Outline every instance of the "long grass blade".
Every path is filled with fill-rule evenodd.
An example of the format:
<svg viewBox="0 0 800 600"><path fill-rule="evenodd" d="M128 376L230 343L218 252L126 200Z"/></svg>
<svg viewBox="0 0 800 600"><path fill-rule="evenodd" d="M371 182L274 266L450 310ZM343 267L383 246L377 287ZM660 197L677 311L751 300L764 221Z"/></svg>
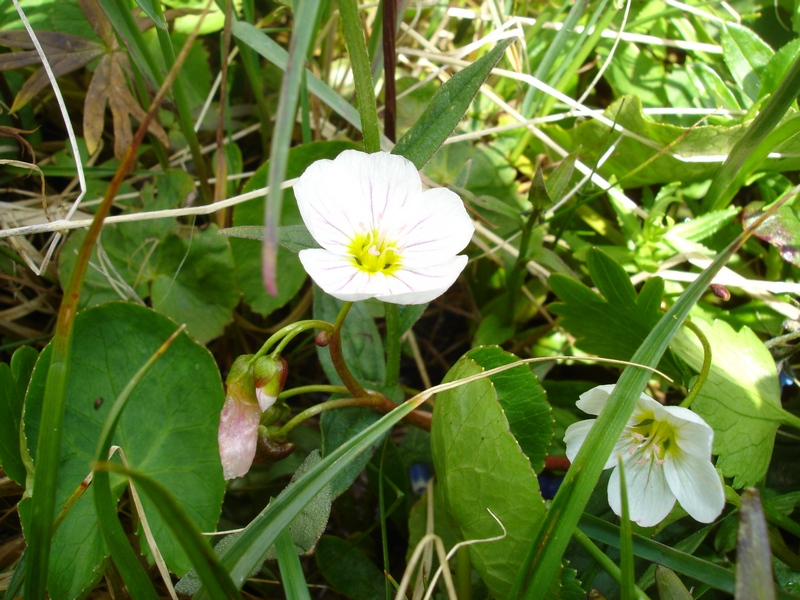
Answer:
<svg viewBox="0 0 800 600"><path fill-rule="evenodd" d="M310 600L310 596L303 570L288 528L283 530L276 540L277 559L283 583L283 590L288 600Z"/></svg>
<svg viewBox="0 0 800 600"><path fill-rule="evenodd" d="M265 236L262 253L262 270L264 283L268 292L273 295L277 295L277 262L278 240L277 230L280 223L283 195L282 185L286 174L289 148L294 127L301 83L303 78L304 62L317 25L317 15L321 4L321 0L305 0L295 4L294 25L290 42L286 68L281 88L270 155L269 184L270 191L265 202Z"/></svg>
<svg viewBox="0 0 800 600"><path fill-rule="evenodd" d="M723 209L730 203L737 189L734 185L738 180L737 176L748 158L777 126L793 102L797 99L800 88L800 57L798 57L774 93L740 138L736 141L727 158L714 177L704 200L705 212Z"/></svg>

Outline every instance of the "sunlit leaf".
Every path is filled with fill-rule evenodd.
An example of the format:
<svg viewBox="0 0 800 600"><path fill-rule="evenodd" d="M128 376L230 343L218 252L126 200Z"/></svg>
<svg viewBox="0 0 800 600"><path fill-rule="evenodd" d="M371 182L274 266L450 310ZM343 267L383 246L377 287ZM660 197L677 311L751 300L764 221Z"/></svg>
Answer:
<svg viewBox="0 0 800 600"><path fill-rule="evenodd" d="M738 488L754 485L766 474L777 430L783 419L777 370L773 359L764 345L749 328L743 326L738 333L726 322L718 320L711 325L696 319L697 325L708 339L712 350L712 364L708 378L691 406L715 431L713 453L719 455L716 465L726 477L733 477L733 487ZM703 353L698 340L690 333L683 330L674 338L671 346L694 368L699 370L703 359Z"/></svg>
<svg viewBox="0 0 800 600"><path fill-rule="evenodd" d="M525 552L545 512L544 502L540 494L536 475L513 435L492 381L487 378L438 394L432 424L431 439L434 462L439 483L443 490L444 503L453 525L454 532L459 540L482 540L503 536L503 528L507 533L502 539L468 546L472 562L494 597L505 598L511 589L518 567L517 561L508 559ZM483 372L484 368L465 356L447 373L446 382ZM501 527L489 511L502 523Z"/></svg>

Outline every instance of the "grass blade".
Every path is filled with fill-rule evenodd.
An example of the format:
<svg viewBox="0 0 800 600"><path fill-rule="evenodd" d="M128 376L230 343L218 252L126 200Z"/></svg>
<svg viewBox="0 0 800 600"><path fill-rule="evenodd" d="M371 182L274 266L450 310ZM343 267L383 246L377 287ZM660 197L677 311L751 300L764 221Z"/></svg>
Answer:
<svg viewBox="0 0 800 600"><path fill-rule="evenodd" d="M714 177L704 200L704 212L722 209L729 204L738 188L734 185L737 181L737 176L747 159L761 144L779 123L793 102L797 99L800 88L800 56L795 61L775 92L769 99L763 108L734 145L727 158Z"/></svg>
<svg viewBox="0 0 800 600"><path fill-rule="evenodd" d="M735 598L758 600L775 600L775 587L772 574L772 560L767 525L758 491L754 487L744 490L741 499L737 540L737 562L735 592Z"/></svg>
<svg viewBox="0 0 800 600"><path fill-rule="evenodd" d="M392 152L408 158L419 170L425 165L459 123L479 89L508 47L516 38L509 38L500 42L490 51L471 65L456 74L441 87L431 100L427 108L411 129L398 141Z"/></svg>
<svg viewBox="0 0 800 600"><path fill-rule="evenodd" d="M299 558L288 529L283 530L276 540L276 547L278 564L283 582L283 590L288 600L310 600L310 595Z"/></svg>
<svg viewBox="0 0 800 600"><path fill-rule="evenodd" d="M357 102L362 128L364 147L367 153L380 151L380 134L377 109L374 94L374 83L371 74L365 39L358 12L358 7L355 0L339 0L339 7L345 39L353 73Z"/></svg>
<svg viewBox="0 0 800 600"><path fill-rule="evenodd" d="M285 178L288 161L288 152L294 127L301 83L303 78L304 64L317 24L317 15L321 4L321 0L306 0L295 4L294 22L285 71L280 93L270 154L269 183L269 190L265 205L265 235L262 253L262 269L264 284L269 294L277 295L277 262L278 242L277 229L280 223L283 195L282 184Z"/></svg>

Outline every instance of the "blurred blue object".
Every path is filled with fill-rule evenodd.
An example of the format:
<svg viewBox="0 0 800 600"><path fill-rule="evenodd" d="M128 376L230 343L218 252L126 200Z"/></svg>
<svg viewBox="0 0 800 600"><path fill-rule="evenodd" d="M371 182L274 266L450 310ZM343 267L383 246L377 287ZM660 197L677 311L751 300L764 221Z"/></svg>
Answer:
<svg viewBox="0 0 800 600"><path fill-rule="evenodd" d="M430 478L430 471L427 465L419 463L412 465L409 469L409 477L413 493L417 495L421 495L428 490L428 482Z"/></svg>
<svg viewBox="0 0 800 600"><path fill-rule="evenodd" d="M553 499L564 479L564 476L554 476L543 473L538 475L538 479L540 490L542 497L546 500Z"/></svg>

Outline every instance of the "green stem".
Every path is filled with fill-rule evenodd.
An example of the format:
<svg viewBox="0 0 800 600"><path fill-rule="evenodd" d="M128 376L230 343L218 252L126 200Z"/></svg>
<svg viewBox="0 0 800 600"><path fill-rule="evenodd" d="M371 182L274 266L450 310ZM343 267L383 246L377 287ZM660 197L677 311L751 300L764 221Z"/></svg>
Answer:
<svg viewBox="0 0 800 600"><path fill-rule="evenodd" d="M680 404L681 407L688 408L695 399L708 377L710 371L712 360L712 352L709 341L697 325L687 319L684 323L698 338L702 346L704 354L702 367L697 379L684 400Z"/></svg>
<svg viewBox="0 0 800 600"><path fill-rule="evenodd" d="M328 385L308 385L285 390L279 394L278 399L283 400L299 395L311 393L327 393L331 394L340 393L348 393L349 390L344 386Z"/></svg>
<svg viewBox="0 0 800 600"><path fill-rule="evenodd" d="M289 421L285 425L275 432L274 436L279 439L285 439L291 430L309 418L330 410L347 407L361 406L374 407L382 404L382 399L378 396L367 396L369 397L345 398L330 400L317 404L299 413Z"/></svg>
<svg viewBox="0 0 800 600"><path fill-rule="evenodd" d="M339 7L344 35L352 69L365 151L371 153L380 151L380 134L378 116L374 93L374 83L372 77L364 34L356 0L339 0Z"/></svg>
<svg viewBox="0 0 800 600"><path fill-rule="evenodd" d="M572 538L587 551L590 555L611 577L617 584L621 584L622 579L620 568L587 536L580 529L575 528L572 534ZM648 600L648 596L640 589L635 587L636 597L640 600Z"/></svg>
<svg viewBox="0 0 800 600"><path fill-rule="evenodd" d="M346 317L352 305L352 302L344 302L334 325L329 345L329 350L333 365L344 384L353 395L357 397L366 397L368 394L361 384L357 381L348 368L343 355L341 336L341 331Z"/></svg>
<svg viewBox="0 0 800 600"><path fill-rule="evenodd" d="M386 330L386 368L385 383L387 388L391 388L397 385L399 379L400 359L400 344L401 340L400 323L398 308L396 304L388 303L384 303Z"/></svg>
<svg viewBox="0 0 800 600"><path fill-rule="evenodd" d="M472 596L471 569L471 562L468 546L461 546L456 552L456 577L457 597L461 600L470 600Z"/></svg>
<svg viewBox="0 0 800 600"><path fill-rule="evenodd" d="M289 341L304 331L311 329L318 328L329 332L333 332L333 325L325 321L319 320L303 320L286 326L274 333L262 346L256 354L250 359L249 364L253 365L257 359L266 354L274 344L288 337ZM286 343L282 342L278 349L272 353L278 356L288 342L287 340Z"/></svg>

